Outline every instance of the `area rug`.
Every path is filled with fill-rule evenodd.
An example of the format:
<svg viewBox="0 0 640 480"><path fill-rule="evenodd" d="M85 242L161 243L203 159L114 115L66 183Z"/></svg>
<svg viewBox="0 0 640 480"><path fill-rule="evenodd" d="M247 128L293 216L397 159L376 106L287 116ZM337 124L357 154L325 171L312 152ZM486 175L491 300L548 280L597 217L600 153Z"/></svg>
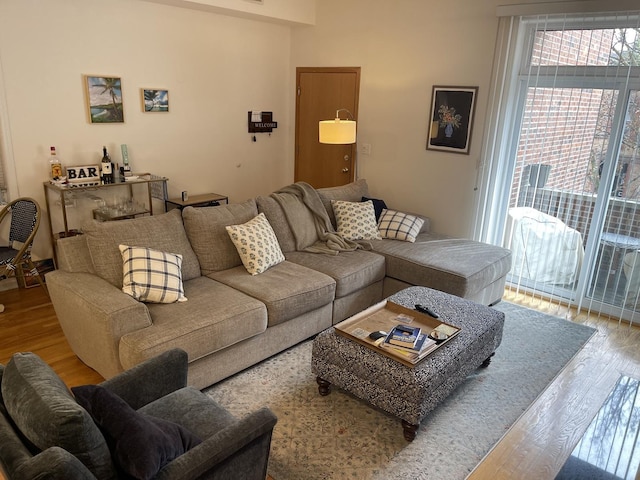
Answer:
<svg viewBox="0 0 640 480"><path fill-rule="evenodd" d="M464 479L595 332L592 328L502 301L495 308L506 314L503 340L488 368L477 370L438 407L425 418L414 441L410 444L404 439L399 420L338 389L324 397L320 396L310 365L312 342L307 341L211 387L206 393L237 416L242 416L266 404L279 418L274 430L268 472L276 480L351 479Z"/></svg>

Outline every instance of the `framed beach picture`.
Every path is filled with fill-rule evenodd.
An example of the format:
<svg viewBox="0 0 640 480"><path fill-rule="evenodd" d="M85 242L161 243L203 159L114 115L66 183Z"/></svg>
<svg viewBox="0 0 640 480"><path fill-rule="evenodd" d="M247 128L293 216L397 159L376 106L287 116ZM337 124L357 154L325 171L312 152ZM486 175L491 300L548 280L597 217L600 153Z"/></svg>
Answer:
<svg viewBox="0 0 640 480"><path fill-rule="evenodd" d="M169 112L169 103L168 90L164 89L149 89L143 88L141 91L142 108L144 112Z"/></svg>
<svg viewBox="0 0 640 480"><path fill-rule="evenodd" d="M119 77L88 75L84 75L83 78L85 89L85 94L87 105L87 110L89 122L93 124L98 123L123 123L124 121L122 92L121 81Z"/></svg>
<svg viewBox="0 0 640 480"><path fill-rule="evenodd" d="M427 149L445 151L454 153L469 154L469 148L471 136L477 91L478 87L455 87L433 86L431 109L427 142Z"/></svg>

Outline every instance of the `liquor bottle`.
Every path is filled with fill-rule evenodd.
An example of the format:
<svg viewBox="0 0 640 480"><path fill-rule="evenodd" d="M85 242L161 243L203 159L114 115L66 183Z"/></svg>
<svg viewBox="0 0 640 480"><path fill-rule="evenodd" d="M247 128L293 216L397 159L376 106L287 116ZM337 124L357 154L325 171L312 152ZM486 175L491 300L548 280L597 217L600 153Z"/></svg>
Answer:
<svg viewBox="0 0 640 480"><path fill-rule="evenodd" d="M107 151L106 146L103 146L103 155L101 163L101 180L103 184L109 184L113 183L113 165L110 157Z"/></svg>
<svg viewBox="0 0 640 480"><path fill-rule="evenodd" d="M60 180L63 175L62 165L60 160L56 153L56 150L54 146L50 146L50 158L49 162L50 168L50 179L55 181Z"/></svg>

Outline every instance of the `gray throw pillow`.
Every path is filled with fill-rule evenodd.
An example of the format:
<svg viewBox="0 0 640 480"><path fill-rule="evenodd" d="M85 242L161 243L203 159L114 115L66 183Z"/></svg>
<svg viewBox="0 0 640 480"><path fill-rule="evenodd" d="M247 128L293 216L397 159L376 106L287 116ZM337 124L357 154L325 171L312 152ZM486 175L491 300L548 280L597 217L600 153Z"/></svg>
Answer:
<svg viewBox="0 0 640 480"><path fill-rule="evenodd" d="M115 479L116 475L107 444L88 412L77 403L64 383L48 365L33 353L16 353L11 359L4 369L1 386L2 396L8 413L17 427L28 440L41 450L57 446L69 452L77 458L99 479Z"/></svg>

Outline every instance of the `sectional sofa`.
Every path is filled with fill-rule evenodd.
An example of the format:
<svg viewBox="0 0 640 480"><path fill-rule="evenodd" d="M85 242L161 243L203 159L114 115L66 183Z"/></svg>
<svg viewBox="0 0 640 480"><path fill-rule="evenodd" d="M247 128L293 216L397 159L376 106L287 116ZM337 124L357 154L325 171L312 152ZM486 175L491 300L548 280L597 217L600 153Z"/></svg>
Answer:
<svg viewBox="0 0 640 480"><path fill-rule="evenodd" d="M107 378L171 348L179 347L189 354L188 384L202 389L306 339L409 285L423 285L489 305L501 300L506 276L511 266L511 252L500 247L464 239L449 238L429 232L429 219L421 217L417 224L422 224L413 242L389 238L343 242L330 231L337 226L333 201L360 211L362 205L382 201L370 199L365 179L344 186L317 190L295 184L275 193L238 203L213 207L176 209L165 214L113 222L91 222L83 227L84 235L58 240L58 270L47 274L47 282L55 311L71 347L81 360ZM178 263L184 301L153 303L138 300L126 279L135 269L123 273L123 245L171 253ZM266 265L247 244L255 241L268 252ZM257 223L268 230L273 242L253 228ZM261 273L250 274L252 267Z"/></svg>

